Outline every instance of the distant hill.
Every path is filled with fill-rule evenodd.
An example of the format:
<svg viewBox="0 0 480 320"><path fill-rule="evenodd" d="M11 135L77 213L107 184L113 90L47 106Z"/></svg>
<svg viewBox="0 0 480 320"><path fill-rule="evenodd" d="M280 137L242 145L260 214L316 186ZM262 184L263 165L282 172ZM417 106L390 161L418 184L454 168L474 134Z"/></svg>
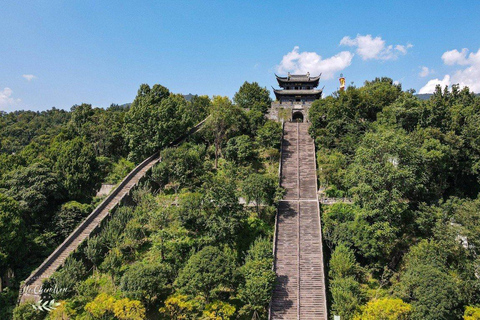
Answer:
<svg viewBox="0 0 480 320"><path fill-rule="evenodd" d="M415 95L418 99L423 100L427 100L434 94L417 94Z"/></svg>
<svg viewBox="0 0 480 320"><path fill-rule="evenodd" d="M195 95L190 93L186 95L183 95L184 97L187 101L191 101L193 97L197 96Z"/></svg>
<svg viewBox="0 0 480 320"><path fill-rule="evenodd" d="M427 100L434 94L417 94L415 95L418 99L423 100ZM475 94L476 96L480 96L480 94Z"/></svg>
<svg viewBox="0 0 480 320"><path fill-rule="evenodd" d="M191 101L193 97L197 96L194 94L188 93L190 94L184 95L183 96L187 101ZM120 105L117 107L121 108L126 109L130 108L131 104L132 103L127 103Z"/></svg>

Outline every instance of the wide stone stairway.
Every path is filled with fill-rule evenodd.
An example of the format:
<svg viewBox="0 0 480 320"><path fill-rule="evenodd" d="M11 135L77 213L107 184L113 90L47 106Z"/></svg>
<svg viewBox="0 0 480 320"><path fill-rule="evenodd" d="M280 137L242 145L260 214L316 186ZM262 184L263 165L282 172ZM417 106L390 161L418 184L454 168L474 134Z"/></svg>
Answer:
<svg viewBox="0 0 480 320"><path fill-rule="evenodd" d="M275 269L277 276L277 281L274 290L270 310L270 319L327 319L327 313L324 274L321 228L317 194L316 177L315 149L313 140L308 133L309 124L288 122L284 127L284 138L282 142L282 154L281 185L287 190L284 198L279 205L276 230L275 251Z"/></svg>

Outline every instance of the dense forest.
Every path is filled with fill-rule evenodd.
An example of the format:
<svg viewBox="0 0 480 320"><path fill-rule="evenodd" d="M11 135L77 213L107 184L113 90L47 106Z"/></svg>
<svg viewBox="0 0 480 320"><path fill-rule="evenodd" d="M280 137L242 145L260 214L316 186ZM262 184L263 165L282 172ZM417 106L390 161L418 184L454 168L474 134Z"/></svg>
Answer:
<svg viewBox="0 0 480 320"><path fill-rule="evenodd" d="M1 157L0 162L0 274L11 283L0 293L0 319L29 319L220 319L265 317L275 276L272 270L272 244L275 203L283 194L278 184L278 164L281 130L280 123L265 120L265 114L271 102L268 91L257 84L245 83L233 98L196 96L189 102L160 85L142 85L133 103L126 108L113 105L105 110L85 104L72 107L70 112L54 109L40 113L23 111L0 114ZM54 299L61 304L50 313L34 310L29 303L15 307L20 282L30 274L100 201L95 195L101 183L117 183L139 162L160 149L161 159L144 182L133 191L131 199L118 209L95 236L91 237L44 285L45 290L56 288L62 289L45 295L43 299ZM207 116L207 121L199 132L189 137L177 147L167 146Z"/></svg>
<svg viewBox="0 0 480 320"><path fill-rule="evenodd" d="M142 85L131 106L113 106L105 110L87 104L77 105L68 111L54 109L42 112L20 111L0 114L0 275L7 284L0 293L0 319L253 319L266 319L274 280L272 246L276 203L283 195L278 183L278 170L281 124L264 118L271 102L268 91L257 84L245 82L233 98L196 96L189 102L160 85ZM316 142L319 185L329 198L348 198L352 201L322 206L322 231L325 244L330 316L339 315L344 319L480 319L480 259L477 255L480 241L480 97L457 86L437 90L429 100L419 100L412 91L404 91L388 77L366 82L359 88L353 86L313 103L309 113L310 131ZM61 304L49 313L34 310L29 303L15 307L20 284L91 211L102 200L95 195L102 183L117 184L137 163L159 150L162 158L143 183L135 189L130 200L118 209L95 236L91 237L44 286L65 289L45 296ZM177 147L169 147L170 143L207 117L200 131L188 137Z"/></svg>
<svg viewBox="0 0 480 320"><path fill-rule="evenodd" d="M480 319L480 263L479 255L480 241L480 199L478 195L480 188L480 100L466 88L460 90L458 86L443 89L439 87L429 100L421 101L414 96L412 91L405 92L388 77L368 82L361 88L350 87L345 91L315 102L310 110L311 134L316 138L319 179L329 197L350 197L354 203L339 203L322 208L323 239L330 251L328 276L331 314L341 315L343 319L470 319Z"/></svg>

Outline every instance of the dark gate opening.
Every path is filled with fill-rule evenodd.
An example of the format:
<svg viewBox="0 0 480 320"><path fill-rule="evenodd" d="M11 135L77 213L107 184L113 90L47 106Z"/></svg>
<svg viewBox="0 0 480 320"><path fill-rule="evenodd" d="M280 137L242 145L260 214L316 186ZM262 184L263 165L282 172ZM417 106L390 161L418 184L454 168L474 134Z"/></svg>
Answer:
<svg viewBox="0 0 480 320"><path fill-rule="evenodd" d="M294 112L292 116L292 121L295 122L302 122L304 121L304 117L302 112L298 111L296 112Z"/></svg>

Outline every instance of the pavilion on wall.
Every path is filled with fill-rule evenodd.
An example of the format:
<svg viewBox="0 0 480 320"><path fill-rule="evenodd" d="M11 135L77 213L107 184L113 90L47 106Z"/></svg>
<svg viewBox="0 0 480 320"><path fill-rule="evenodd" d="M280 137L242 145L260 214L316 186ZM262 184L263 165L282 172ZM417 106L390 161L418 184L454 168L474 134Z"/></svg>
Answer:
<svg viewBox="0 0 480 320"><path fill-rule="evenodd" d="M312 102L321 98L323 89L317 89L321 75L312 78L307 71L307 74L301 75L291 75L290 73L285 77L276 76L277 82L282 89L273 89L277 100L273 102L268 115L268 118L275 120L298 121L308 121L308 110Z"/></svg>

